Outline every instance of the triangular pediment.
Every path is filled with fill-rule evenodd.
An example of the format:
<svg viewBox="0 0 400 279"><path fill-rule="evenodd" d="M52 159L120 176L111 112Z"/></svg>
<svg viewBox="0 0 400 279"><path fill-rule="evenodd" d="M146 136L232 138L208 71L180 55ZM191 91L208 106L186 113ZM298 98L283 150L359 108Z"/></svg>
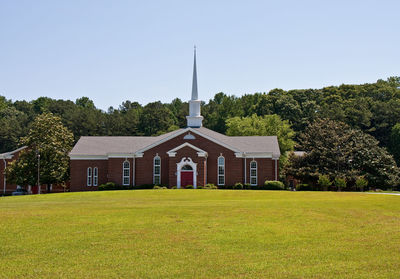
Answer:
<svg viewBox="0 0 400 279"><path fill-rule="evenodd" d="M175 157L178 150L179 150L185 147L188 147L196 151L199 157L205 157L207 156L207 152L187 142L184 143L168 151L167 150L167 154L171 157Z"/></svg>

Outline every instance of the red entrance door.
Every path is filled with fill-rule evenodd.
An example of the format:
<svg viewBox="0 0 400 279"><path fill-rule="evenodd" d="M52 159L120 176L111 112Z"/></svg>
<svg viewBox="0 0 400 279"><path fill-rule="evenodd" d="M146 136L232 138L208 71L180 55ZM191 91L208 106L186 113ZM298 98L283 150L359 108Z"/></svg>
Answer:
<svg viewBox="0 0 400 279"><path fill-rule="evenodd" d="M184 187L188 185L193 185L193 171L181 171L181 186Z"/></svg>

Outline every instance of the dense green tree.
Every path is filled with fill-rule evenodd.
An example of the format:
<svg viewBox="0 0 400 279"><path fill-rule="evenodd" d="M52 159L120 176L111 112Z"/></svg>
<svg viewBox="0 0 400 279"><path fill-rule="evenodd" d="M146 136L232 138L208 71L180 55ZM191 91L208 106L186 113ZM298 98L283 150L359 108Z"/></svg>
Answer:
<svg viewBox="0 0 400 279"><path fill-rule="evenodd" d="M366 178L371 186L380 187L391 187L396 186L399 182L399 170L393 157L386 149L379 146L379 142L373 137L359 130L352 130L349 139L347 148L350 149L348 160L348 167L355 173Z"/></svg>
<svg viewBox="0 0 400 279"><path fill-rule="evenodd" d="M1 111L10 106L11 105L11 101L6 99L4 96L0 96L0 111Z"/></svg>
<svg viewBox="0 0 400 279"><path fill-rule="evenodd" d="M143 109L140 119L140 130L144 135L148 136L155 135L161 131L167 131L170 126L174 125L174 118L172 112L165 106L160 102L154 102L146 105Z"/></svg>
<svg viewBox="0 0 400 279"><path fill-rule="evenodd" d="M204 125L208 128L221 133L225 133L226 129L226 119L237 116L243 116L243 111L237 97L233 96L228 96L222 92L217 94L216 94L213 100L210 100L208 104L203 106L202 111L204 118Z"/></svg>
<svg viewBox="0 0 400 279"><path fill-rule="evenodd" d="M188 108L188 103L186 102L182 102L179 98L175 98L171 103L172 104L167 104L167 106L170 110L174 116L175 124L173 124L179 127L186 127L187 122L186 117L189 113Z"/></svg>
<svg viewBox="0 0 400 279"><path fill-rule="evenodd" d="M25 113L21 112L14 108L15 107L9 106L11 107L6 107L0 110L0 153L5 152L11 151L17 148L17 145L20 138L25 135L27 131L28 119Z"/></svg>
<svg viewBox="0 0 400 279"><path fill-rule="evenodd" d="M77 99L76 99L75 103L76 105L84 108L93 109L95 108L94 102L87 97L82 97Z"/></svg>
<svg viewBox="0 0 400 279"><path fill-rule="evenodd" d="M283 120L277 115L272 115L258 116L255 114L249 117L235 117L227 119L226 123L227 129L226 134L230 136L277 136L281 152L284 158L287 151L293 150L295 142L293 140L295 134L287 120Z"/></svg>
<svg viewBox="0 0 400 279"><path fill-rule="evenodd" d="M398 165L400 165L400 123L397 123L392 129L391 131L389 148L391 151Z"/></svg>
<svg viewBox="0 0 400 279"><path fill-rule="evenodd" d="M50 108L53 101L51 98L45 97L40 97L33 101L32 102L34 111L36 112L34 113L40 114L44 112L49 112L49 108Z"/></svg>
<svg viewBox="0 0 400 279"><path fill-rule="evenodd" d="M36 117L27 135L20 140L21 146L28 146L21 153L19 158L7 167L7 177L9 181L21 185L36 185L37 177L38 162L37 158L40 154L40 178L41 184L45 184L49 185L55 183L60 183L68 180L69 159L68 154L72 147L73 143L73 136L71 132L63 126L60 118L50 113L44 113Z"/></svg>
<svg viewBox="0 0 400 279"><path fill-rule="evenodd" d="M285 172L307 181L316 181L319 175L327 175L334 179L338 177L343 177L355 181L359 176L363 176L369 181L371 185L382 187L389 187L398 184L399 170L392 156L383 148L378 146L378 141L371 136L351 127L345 123L326 119L319 119L307 127L304 133L300 135L298 148L306 152L304 156L291 156L288 162L290 162Z"/></svg>

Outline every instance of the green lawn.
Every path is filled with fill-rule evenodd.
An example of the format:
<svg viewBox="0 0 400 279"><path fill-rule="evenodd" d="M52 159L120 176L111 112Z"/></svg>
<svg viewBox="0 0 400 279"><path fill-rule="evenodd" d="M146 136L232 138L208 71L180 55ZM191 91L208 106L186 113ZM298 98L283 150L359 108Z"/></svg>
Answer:
<svg viewBox="0 0 400 279"><path fill-rule="evenodd" d="M360 193L206 190L205 190L138 190L128 191L72 193L0 198L0 278L267 278L400 278L400 196L364 194Z"/></svg>

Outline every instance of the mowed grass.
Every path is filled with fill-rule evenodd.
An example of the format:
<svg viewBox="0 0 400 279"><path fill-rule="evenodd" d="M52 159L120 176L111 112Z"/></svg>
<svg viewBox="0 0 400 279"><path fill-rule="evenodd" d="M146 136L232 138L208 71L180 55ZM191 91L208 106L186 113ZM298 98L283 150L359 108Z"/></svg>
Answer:
<svg viewBox="0 0 400 279"><path fill-rule="evenodd" d="M205 190L136 190L124 191L73 193L0 198L0 278L7 278L400 278L400 196L380 195L357 193L262 191Z"/></svg>

